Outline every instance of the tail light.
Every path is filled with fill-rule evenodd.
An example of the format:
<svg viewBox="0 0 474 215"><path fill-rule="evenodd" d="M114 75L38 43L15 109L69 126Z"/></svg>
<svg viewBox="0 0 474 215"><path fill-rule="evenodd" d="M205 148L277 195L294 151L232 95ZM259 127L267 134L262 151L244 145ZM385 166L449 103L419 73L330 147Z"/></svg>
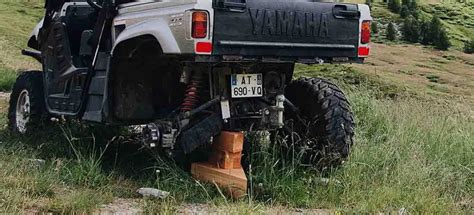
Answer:
<svg viewBox="0 0 474 215"><path fill-rule="evenodd" d="M198 39L205 38L207 37L208 29L208 16L206 12L202 11L197 11L192 13L192 37Z"/></svg>
<svg viewBox="0 0 474 215"><path fill-rule="evenodd" d="M361 31L361 42L362 44L366 44L370 42L371 32L371 21L364 21L362 22Z"/></svg>

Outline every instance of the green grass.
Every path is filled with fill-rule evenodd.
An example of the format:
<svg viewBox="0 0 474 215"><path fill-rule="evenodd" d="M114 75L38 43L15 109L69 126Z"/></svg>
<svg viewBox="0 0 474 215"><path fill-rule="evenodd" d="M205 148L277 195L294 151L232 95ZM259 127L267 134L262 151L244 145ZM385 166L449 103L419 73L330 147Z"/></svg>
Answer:
<svg viewBox="0 0 474 215"><path fill-rule="evenodd" d="M474 2L470 1L463 1L459 2L455 1L440 1L436 3L429 3L429 1L422 0L418 1L420 12L420 18L423 18L427 20L431 19L433 15L440 17L444 26L445 26L454 49L458 50L462 50L464 46L464 42L468 40L474 32ZM387 8L387 4L379 0L372 3L372 14L375 22L379 23L379 29L380 33L373 36L373 40L377 42L381 42L390 44L395 42L389 41L385 38L386 25L390 22L401 24L404 20L397 14L393 13ZM403 43L403 41L397 41L394 43ZM354 0L348 0L349 3Z"/></svg>
<svg viewBox="0 0 474 215"><path fill-rule="evenodd" d="M38 69L39 67L37 63L31 58L20 55L22 49L27 48L27 43L28 37L36 24L41 18L43 14L43 0L2 0L0 3L0 80L0 91L6 91L10 90L16 77L16 71Z"/></svg>
<svg viewBox="0 0 474 215"><path fill-rule="evenodd" d="M69 214L74 213L90 214L103 204L112 203L116 198L131 199L146 213L175 213L183 203L204 203L233 214L265 213L276 207L322 208L334 211L358 213L396 212L403 208L412 213L436 214L441 213L471 213L474 209L474 122L473 109L462 101L444 100L434 101L376 76L368 76L342 65L312 66L298 65L296 76L314 76L327 78L337 83L345 90L352 104L357 120L356 144L349 159L342 167L331 172L320 173L300 167L297 160L283 160L274 148L258 135L252 136L254 144L261 145L253 153L252 173L249 177L252 186L248 198L237 201L226 198L212 185L198 183L170 162L150 155L137 147L125 144L109 143L112 137L122 133L114 129L87 126L74 123L48 126L38 134L30 137L22 137L11 134L4 126L0 128L0 213L48 212ZM26 45L26 38L42 14L42 2L36 0L0 1L0 68L0 91L9 90L18 70L36 67L33 61L18 54ZM141 199L134 191L141 187L153 187L172 192L167 200ZM374 15L387 19L397 19L398 15L392 14L385 9L375 10ZM42 158L47 162L39 167L30 159ZM0 112L0 125L6 125L6 113ZM432 83L433 92L443 91L442 85ZM461 25L445 20L448 24L458 27ZM468 36L470 31L458 30Z"/></svg>
<svg viewBox="0 0 474 215"><path fill-rule="evenodd" d="M91 213L102 204L109 203L116 198L137 198L135 191L138 187L150 186L172 192L170 198L164 201L148 199L138 201L145 212L176 212L182 203L207 203L215 207L231 208L237 212L244 210L250 213L260 213L276 206L307 208L321 208L345 212L393 212L403 208L412 213L468 213L473 210L474 148L474 121L471 109L465 109L454 104L442 104L405 97L405 91L389 84L376 81L344 66L336 65L327 67L316 67L298 66L298 75L327 77L342 86L348 94L357 118L357 138L351 157L342 167L331 172L321 173L298 166L297 160L283 160L277 151L258 135L251 136L252 142L260 145L253 153L252 173L249 177L252 187L249 197L243 200L235 201L223 197L213 185L198 184L186 173L179 170L171 163L144 153L135 154L136 150L125 145L117 146L113 143L107 144L115 132L109 131L106 136L103 129L73 124L52 127L50 131L34 137L17 137L4 130L0 132L2 143L0 150L0 205L2 212L19 212L33 208L38 211L65 213ZM46 158L46 165L40 168L31 165L31 158ZM328 178L328 182L323 181L321 177Z"/></svg>
<svg viewBox="0 0 474 215"><path fill-rule="evenodd" d="M10 91L13 86L14 81L15 82L17 75L17 73L13 70L5 68L4 68L0 66L0 91Z"/></svg>
<svg viewBox="0 0 474 215"><path fill-rule="evenodd" d="M442 1L437 4L424 4L421 8L424 13L428 15L437 15L442 20L444 25L447 27L448 33L454 46L461 51L465 41L467 41L474 32L474 2L470 1L464 1L460 2L452 1Z"/></svg>

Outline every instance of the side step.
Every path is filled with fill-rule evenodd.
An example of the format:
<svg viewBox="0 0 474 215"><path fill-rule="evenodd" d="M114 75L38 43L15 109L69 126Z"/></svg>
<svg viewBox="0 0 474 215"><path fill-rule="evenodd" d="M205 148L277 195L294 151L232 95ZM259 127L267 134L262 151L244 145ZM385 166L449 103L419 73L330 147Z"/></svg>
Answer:
<svg viewBox="0 0 474 215"><path fill-rule="evenodd" d="M100 72L96 72L96 75L92 78L89 89L87 103L86 112L84 113L83 120L95 122L102 122L102 112L105 88L106 80L106 75L104 70Z"/></svg>
<svg viewBox="0 0 474 215"><path fill-rule="evenodd" d="M102 52L99 53L97 63L95 67L95 76L91 80L90 86L89 86L86 110L84 114L82 119L88 121L101 123L103 121L103 117L102 112L104 105L104 98L107 76L107 70L109 55L106 53Z"/></svg>

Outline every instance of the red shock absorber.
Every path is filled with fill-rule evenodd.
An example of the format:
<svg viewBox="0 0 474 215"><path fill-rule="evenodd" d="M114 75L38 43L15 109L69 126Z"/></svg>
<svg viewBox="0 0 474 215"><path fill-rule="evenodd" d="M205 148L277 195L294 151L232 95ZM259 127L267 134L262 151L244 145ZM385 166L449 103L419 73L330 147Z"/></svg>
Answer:
<svg viewBox="0 0 474 215"><path fill-rule="evenodd" d="M181 106L181 111L184 112L190 111L194 109L199 101L199 91L201 87L202 81L202 76L200 72L196 72L193 76L192 79L187 87L182 105Z"/></svg>

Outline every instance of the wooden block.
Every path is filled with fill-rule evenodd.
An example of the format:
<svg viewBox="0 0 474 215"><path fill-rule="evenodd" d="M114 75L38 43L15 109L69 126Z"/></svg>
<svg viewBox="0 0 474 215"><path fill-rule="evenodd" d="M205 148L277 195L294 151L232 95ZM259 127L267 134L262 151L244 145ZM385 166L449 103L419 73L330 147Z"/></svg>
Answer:
<svg viewBox="0 0 474 215"><path fill-rule="evenodd" d="M224 151L222 151L214 150L212 154L209 159L209 162L219 168L226 169L237 169L242 168L241 163L242 152L233 153L231 153Z"/></svg>
<svg viewBox="0 0 474 215"><path fill-rule="evenodd" d="M245 196L247 192L247 179L243 169L230 169L226 170L217 168L211 164L207 163L193 163L191 169L192 176L196 179L200 181L217 184L219 187L233 198L240 198Z"/></svg>
<svg viewBox="0 0 474 215"><path fill-rule="evenodd" d="M244 135L242 132L232 132L222 131L220 135L215 139L214 140L214 145L213 143L214 148L220 151L224 151L232 153L242 152L243 151L243 147Z"/></svg>

